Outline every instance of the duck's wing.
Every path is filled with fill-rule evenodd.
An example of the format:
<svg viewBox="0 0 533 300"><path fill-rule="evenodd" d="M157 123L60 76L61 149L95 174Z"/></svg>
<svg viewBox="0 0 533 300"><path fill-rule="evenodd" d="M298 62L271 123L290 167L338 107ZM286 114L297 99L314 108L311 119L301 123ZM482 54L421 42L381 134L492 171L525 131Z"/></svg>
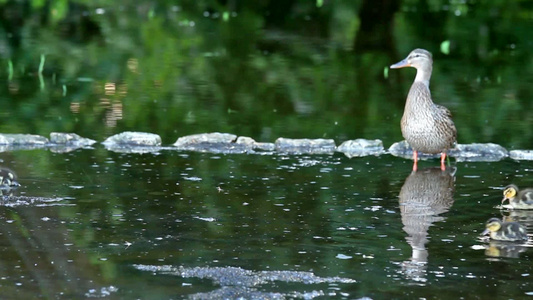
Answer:
<svg viewBox="0 0 533 300"><path fill-rule="evenodd" d="M454 144L455 144L457 136L457 131L454 123L452 119L452 114L449 109L441 105L435 104L434 103L438 115L436 119L443 123L446 130L449 133L453 140Z"/></svg>

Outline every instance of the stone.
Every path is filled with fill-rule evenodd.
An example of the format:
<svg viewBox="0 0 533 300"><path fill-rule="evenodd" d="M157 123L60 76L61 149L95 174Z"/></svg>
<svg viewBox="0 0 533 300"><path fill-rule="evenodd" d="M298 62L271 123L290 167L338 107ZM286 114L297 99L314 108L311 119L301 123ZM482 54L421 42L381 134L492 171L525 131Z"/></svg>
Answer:
<svg viewBox="0 0 533 300"><path fill-rule="evenodd" d="M276 151L281 152L295 154L330 154L334 152L336 148L335 143L333 139L300 139L278 138L275 142Z"/></svg>
<svg viewBox="0 0 533 300"><path fill-rule="evenodd" d="M103 144L107 146L118 146L125 147L123 146L132 147L138 146L149 147L157 147L161 145L161 139L159 135L150 133L140 132L124 132L119 134L114 135L106 139Z"/></svg>
<svg viewBox="0 0 533 300"><path fill-rule="evenodd" d="M473 143L471 144L457 144L455 148L450 150L448 154L453 157L455 157L457 161L467 161L471 162L480 161L498 161L509 156L508 151L503 147L497 144L491 143Z"/></svg>
<svg viewBox="0 0 533 300"><path fill-rule="evenodd" d="M533 150L511 150L509 153L510 158L511 158L515 160L533 160Z"/></svg>
<svg viewBox="0 0 533 300"><path fill-rule="evenodd" d="M411 159L412 159L413 155L413 151L409 144L408 145L407 141L403 140L404 141L397 142L390 146L388 150L388 151L391 155L404 158ZM420 153L420 151L418 157L423 160L430 158L433 158L440 157L440 154L432 154Z"/></svg>
<svg viewBox="0 0 533 300"><path fill-rule="evenodd" d="M67 133L54 132L50 133L50 143L60 145L69 145L82 147L87 146L89 146L95 143L96 143L96 141L91 139L85 138L82 137L74 133Z"/></svg>
<svg viewBox="0 0 533 300"><path fill-rule="evenodd" d="M491 143L474 143L472 144L457 144L455 148L451 149L447 152L450 157L455 157L457 161L469 161L473 162L478 161L498 161L509 156L508 152L506 149L499 145ZM413 150L405 140L393 144L388 150L391 155L406 158L412 158ZM419 152L419 158L423 159L440 157L440 154L427 154Z"/></svg>
<svg viewBox="0 0 533 300"><path fill-rule="evenodd" d="M349 140L344 142L337 148L337 152L341 152L345 154L348 158L355 157L359 157L371 155L379 155L383 153L384 149L382 141L378 139L373 140L361 139L354 140Z"/></svg>
<svg viewBox="0 0 533 300"><path fill-rule="evenodd" d="M253 147L253 149L261 151L271 152L275 151L275 147L276 148L274 143L262 142L256 142Z"/></svg>
<svg viewBox="0 0 533 300"><path fill-rule="evenodd" d="M240 143L236 143L237 136L232 134L215 132L213 133L196 134L178 138L174 145L178 150L213 153L236 154L252 152L252 144L254 140L250 138L245 138L241 139Z"/></svg>
<svg viewBox="0 0 533 300"><path fill-rule="evenodd" d="M49 143L47 138L39 135L25 134L0 134L0 144L5 145L45 145Z"/></svg>
<svg viewBox="0 0 533 300"><path fill-rule="evenodd" d="M273 143L269 143L257 142L252 138L244 136L239 136L236 141L237 144L241 144L246 145L254 150L265 151L271 152L275 150L275 144Z"/></svg>
<svg viewBox="0 0 533 300"><path fill-rule="evenodd" d="M217 143L201 142L199 143L186 145L175 147L179 150L199 152L208 153L235 154L241 154L250 152L253 150L248 146L243 144L231 143Z"/></svg>
<svg viewBox="0 0 533 300"><path fill-rule="evenodd" d="M225 133L214 132L212 133L207 133L190 135L178 138L174 145L176 147L188 146L188 145L204 143L234 143L237 138L237 136L233 134Z"/></svg>

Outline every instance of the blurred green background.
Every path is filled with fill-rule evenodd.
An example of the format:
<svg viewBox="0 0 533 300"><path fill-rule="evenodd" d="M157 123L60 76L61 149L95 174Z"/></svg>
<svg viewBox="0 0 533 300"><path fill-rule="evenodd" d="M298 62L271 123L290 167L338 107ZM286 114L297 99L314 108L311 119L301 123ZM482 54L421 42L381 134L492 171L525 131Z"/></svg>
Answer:
<svg viewBox="0 0 533 300"><path fill-rule="evenodd" d="M533 14L533 1L366 0L282 0L240 1L236 0L164 1L79 1L56 0L0 1L0 97L1 113L0 133L32 133L48 136L51 131L74 132L100 141L113 134L128 130L153 132L161 135L165 144L173 143L179 136L196 133L218 131L253 137L257 140L271 142L279 137L302 138L334 138L337 143L354 138L382 139L386 147L402 139L399 124L407 92L415 74L414 70L388 70L387 66L402 59L414 48L425 48L432 52L435 60L431 87L434 101L451 109L457 127L459 143L496 142L510 149L532 148L533 42L531 38Z"/></svg>

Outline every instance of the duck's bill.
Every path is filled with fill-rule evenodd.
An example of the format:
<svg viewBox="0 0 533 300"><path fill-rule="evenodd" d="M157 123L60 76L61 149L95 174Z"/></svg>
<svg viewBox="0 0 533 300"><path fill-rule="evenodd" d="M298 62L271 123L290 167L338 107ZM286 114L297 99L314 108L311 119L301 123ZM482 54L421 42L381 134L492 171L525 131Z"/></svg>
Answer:
<svg viewBox="0 0 533 300"><path fill-rule="evenodd" d="M405 59L397 63L390 66L391 69L393 69L407 67L411 66L407 59Z"/></svg>
<svg viewBox="0 0 533 300"><path fill-rule="evenodd" d="M485 229L481 234L483 236L488 235L490 231L489 229Z"/></svg>
<svg viewBox="0 0 533 300"><path fill-rule="evenodd" d="M508 198L504 197L501 202L502 206L506 200L510 200Z"/></svg>

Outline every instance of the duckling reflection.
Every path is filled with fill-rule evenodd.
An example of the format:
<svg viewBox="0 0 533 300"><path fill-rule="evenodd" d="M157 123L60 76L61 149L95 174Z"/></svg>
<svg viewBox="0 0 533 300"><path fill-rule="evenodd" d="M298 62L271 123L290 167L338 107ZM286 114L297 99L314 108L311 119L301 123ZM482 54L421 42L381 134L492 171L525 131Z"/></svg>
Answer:
<svg viewBox="0 0 533 300"><path fill-rule="evenodd" d="M520 245L515 244L506 242L496 241L491 240L488 247L485 250L485 255L492 257L500 257L515 258L519 258L520 253L525 252L527 248Z"/></svg>
<svg viewBox="0 0 533 300"><path fill-rule="evenodd" d="M403 263L403 272L409 278L418 281L425 281L424 276L426 272L426 266L428 258L428 252L424 245L428 242L428 229L435 222L444 220L444 217L438 215L448 211L454 202L453 197L454 192L455 168L449 169L443 171L439 168L427 168L420 171L410 173L401 189L399 196L400 209L403 225L403 229L409 236L405 238L412 248L412 255L411 260Z"/></svg>

